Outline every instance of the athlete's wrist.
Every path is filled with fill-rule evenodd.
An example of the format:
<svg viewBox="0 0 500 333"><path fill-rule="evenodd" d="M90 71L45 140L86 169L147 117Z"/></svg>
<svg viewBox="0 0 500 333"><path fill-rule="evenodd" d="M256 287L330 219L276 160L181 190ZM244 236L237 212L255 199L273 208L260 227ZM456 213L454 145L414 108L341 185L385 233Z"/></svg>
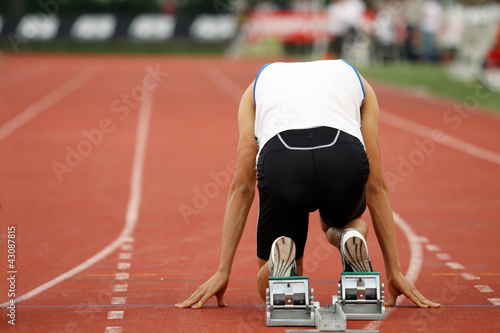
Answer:
<svg viewBox="0 0 500 333"><path fill-rule="evenodd" d="M229 267L225 265L220 265L218 269L218 273L226 275L229 277L231 273L231 267Z"/></svg>

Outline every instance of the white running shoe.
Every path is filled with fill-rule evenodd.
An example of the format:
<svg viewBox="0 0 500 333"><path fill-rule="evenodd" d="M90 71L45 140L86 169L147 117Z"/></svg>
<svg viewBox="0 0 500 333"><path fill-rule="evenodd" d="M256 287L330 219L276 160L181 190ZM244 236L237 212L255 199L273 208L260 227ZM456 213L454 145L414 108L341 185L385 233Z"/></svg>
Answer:
<svg viewBox="0 0 500 333"><path fill-rule="evenodd" d="M373 270L371 264L365 239L357 230L351 228L344 230L341 236L339 249L344 271L345 272L372 272Z"/></svg>
<svg viewBox="0 0 500 333"><path fill-rule="evenodd" d="M295 245L292 239L285 236L281 236L274 241L271 248L271 252L269 261L270 277L282 277L297 276L297 271L295 259L296 253Z"/></svg>

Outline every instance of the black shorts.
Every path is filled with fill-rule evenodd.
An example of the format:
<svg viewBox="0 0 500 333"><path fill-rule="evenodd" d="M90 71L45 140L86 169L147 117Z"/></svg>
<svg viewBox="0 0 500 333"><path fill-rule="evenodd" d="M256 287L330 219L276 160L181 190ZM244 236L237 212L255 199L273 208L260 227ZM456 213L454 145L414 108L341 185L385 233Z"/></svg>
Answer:
<svg viewBox="0 0 500 333"><path fill-rule="evenodd" d="M260 259L268 260L272 243L278 237L287 235L296 243L296 260L303 256L308 230L309 213L318 210L323 221L330 226L342 227L362 214L366 208L365 187L369 174L369 162L363 145L357 138L341 131L326 126L312 129L285 131L269 140L261 150L257 164L257 170L259 197L259 212L257 232L257 254Z"/></svg>

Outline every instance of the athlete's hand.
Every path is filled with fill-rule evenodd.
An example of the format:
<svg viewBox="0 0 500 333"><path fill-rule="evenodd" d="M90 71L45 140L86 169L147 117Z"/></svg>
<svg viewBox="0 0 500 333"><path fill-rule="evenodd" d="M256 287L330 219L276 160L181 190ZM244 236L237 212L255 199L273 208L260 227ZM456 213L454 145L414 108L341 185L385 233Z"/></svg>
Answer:
<svg viewBox="0 0 500 333"><path fill-rule="evenodd" d="M433 307L431 308L439 307L440 304L429 300L422 295L411 282L409 282L403 274L400 272L388 279L388 287L390 295L389 301L386 304L387 307L391 307L395 305L397 297L402 294L403 294L419 307L424 308Z"/></svg>
<svg viewBox="0 0 500 333"><path fill-rule="evenodd" d="M185 308L189 307L197 309L202 307L211 297L215 295L217 299L217 303L219 307L223 307L227 306L223 299L226 290L228 285L229 279L229 275L221 272L218 272L203 284L187 299L181 303L175 304L175 307L180 308Z"/></svg>

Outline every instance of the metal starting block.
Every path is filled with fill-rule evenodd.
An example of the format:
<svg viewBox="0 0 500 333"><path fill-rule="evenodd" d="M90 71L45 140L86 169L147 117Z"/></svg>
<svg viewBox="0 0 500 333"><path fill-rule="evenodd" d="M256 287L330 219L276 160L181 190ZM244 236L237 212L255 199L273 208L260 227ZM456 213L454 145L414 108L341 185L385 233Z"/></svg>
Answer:
<svg viewBox="0 0 500 333"><path fill-rule="evenodd" d="M301 277L269 277L269 287L266 291L266 326L315 326L315 311L313 289L309 289L309 282L308 277L299 276Z"/></svg>
<svg viewBox="0 0 500 333"><path fill-rule="evenodd" d="M332 303L338 302L346 316L347 320L385 320L385 307L384 284L380 282L380 274L377 272L343 272L338 287L338 297L332 296Z"/></svg>
<svg viewBox="0 0 500 333"><path fill-rule="evenodd" d="M310 289L308 277L269 277L269 287L266 291L266 326L313 326L317 328L311 330L289 329L284 332L362 332L367 333L380 331L376 330L352 330L346 329L346 320L385 320L384 285L380 283L380 274L371 272L361 273L351 273L343 272L338 285L338 295L332 295L332 306L320 307L319 302L314 302L314 290Z"/></svg>

